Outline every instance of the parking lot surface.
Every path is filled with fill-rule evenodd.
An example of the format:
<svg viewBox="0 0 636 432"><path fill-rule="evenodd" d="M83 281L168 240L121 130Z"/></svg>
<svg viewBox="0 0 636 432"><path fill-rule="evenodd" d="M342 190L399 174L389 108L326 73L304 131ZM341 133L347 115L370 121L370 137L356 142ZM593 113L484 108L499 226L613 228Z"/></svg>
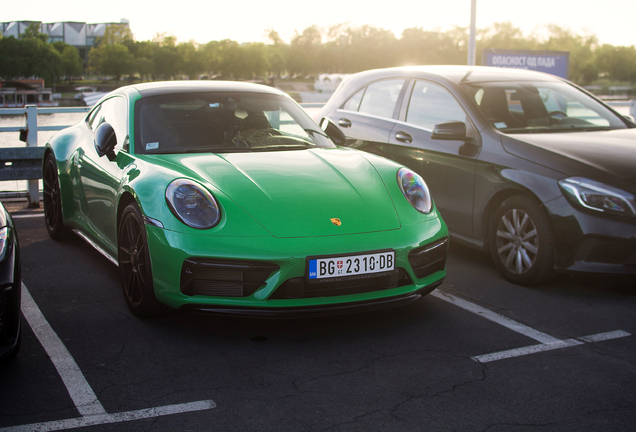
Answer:
<svg viewBox="0 0 636 432"><path fill-rule="evenodd" d="M549 285L531 288L512 285L500 277L487 255L451 244L447 279L439 289L419 302L403 307L353 315L298 319L262 319L179 313L149 320L137 319L128 310L122 297L117 267L76 236L61 243L48 238L41 213L18 211L16 221L23 258L23 344L16 360L0 366L0 431L42 430L133 431L539 431L633 430L636 416L636 280L616 277L561 277Z"/></svg>

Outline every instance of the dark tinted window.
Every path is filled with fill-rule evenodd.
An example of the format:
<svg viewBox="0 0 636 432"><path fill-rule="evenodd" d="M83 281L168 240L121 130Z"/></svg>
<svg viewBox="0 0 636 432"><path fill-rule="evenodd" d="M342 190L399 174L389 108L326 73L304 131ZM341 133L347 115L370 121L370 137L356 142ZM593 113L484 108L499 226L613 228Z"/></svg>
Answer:
<svg viewBox="0 0 636 432"><path fill-rule="evenodd" d="M92 131L96 131L95 130L100 123L99 121L101 118L101 112L102 104L100 104L88 115L87 119L87 123L89 127Z"/></svg>
<svg viewBox="0 0 636 432"><path fill-rule="evenodd" d="M565 132L579 130L627 128L626 124L615 114L603 105L585 93L564 82L500 82L464 84L463 88L469 96L473 98L482 113L497 130L507 133Z"/></svg>
<svg viewBox="0 0 636 432"><path fill-rule="evenodd" d="M123 97L114 97L104 101L89 114L87 121L89 128L94 132L102 123L106 122L110 123L114 130L117 138L117 147L121 147L127 135L127 127L128 117L125 100Z"/></svg>
<svg viewBox="0 0 636 432"><path fill-rule="evenodd" d="M393 118L395 113L396 106L400 93L405 82L405 79L393 79L376 82L369 85L364 89L355 94L345 105L344 109L356 111L355 106L361 95L358 112L388 118Z"/></svg>
<svg viewBox="0 0 636 432"><path fill-rule="evenodd" d="M411 95L408 108L406 120L408 122L432 130L436 123L451 121L466 121L465 113L457 101L450 93L450 92L441 86L427 81L417 81L414 86Z"/></svg>
<svg viewBox="0 0 636 432"><path fill-rule="evenodd" d="M121 147L125 140L127 135L127 129L128 115L125 100L123 97L116 97L106 100L102 105L102 117L100 123L106 122L110 123L114 130L117 138L117 148L121 148Z"/></svg>
<svg viewBox="0 0 636 432"><path fill-rule="evenodd" d="M137 101L135 107L135 154L206 152L234 152L288 150L320 147L325 148L335 146L305 112L291 99L283 96L252 93L186 93L148 97Z"/></svg>
<svg viewBox="0 0 636 432"><path fill-rule="evenodd" d="M358 111L360 106L360 103L364 94L366 87L357 92L343 105L342 109L350 111Z"/></svg>

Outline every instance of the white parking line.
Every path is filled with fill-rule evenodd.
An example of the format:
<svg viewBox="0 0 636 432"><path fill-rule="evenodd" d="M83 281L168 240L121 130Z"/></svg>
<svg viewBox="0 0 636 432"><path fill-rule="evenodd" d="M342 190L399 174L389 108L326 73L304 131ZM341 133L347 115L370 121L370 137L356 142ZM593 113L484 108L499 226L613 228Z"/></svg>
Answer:
<svg viewBox="0 0 636 432"><path fill-rule="evenodd" d="M557 342L560 340L520 323L482 307L447 293L442 292L438 290L430 294L434 296L451 303L455 305L499 324L516 332L543 343L550 343Z"/></svg>
<svg viewBox="0 0 636 432"><path fill-rule="evenodd" d="M481 363L485 363L493 361L522 356L526 355L569 347L583 344L584 342L577 340L571 339L564 341L559 340L559 341L548 343L535 345L488 354L470 357L472 359Z"/></svg>
<svg viewBox="0 0 636 432"><path fill-rule="evenodd" d="M488 354L470 357L474 360L483 363L527 355L542 352L570 347L587 343L594 343L607 340L624 337L631 336L630 333L620 330L582 337L574 339L561 340L522 324L482 307L447 293L436 291L430 294L442 300L446 301L501 325L509 329L541 342L540 344Z"/></svg>
<svg viewBox="0 0 636 432"><path fill-rule="evenodd" d="M541 344L515 349L489 354L471 357L474 360L483 363L530 354L581 345L585 343L593 343L618 338L630 336L631 334L621 330L581 337L576 339L560 340L556 342Z"/></svg>
<svg viewBox="0 0 636 432"><path fill-rule="evenodd" d="M13 220L14 219L29 218L43 217L45 213L41 212L39 213L24 214L12 215Z"/></svg>
<svg viewBox="0 0 636 432"><path fill-rule="evenodd" d="M82 416L100 414L105 414L106 412L99 401L74 360L60 339L46 320L24 284L22 284L22 312L39 341L46 351L63 381L75 405Z"/></svg>
<svg viewBox="0 0 636 432"><path fill-rule="evenodd" d="M52 361L67 389L72 400L82 417L72 419L1 428L0 432L39 431L54 431L103 424L122 422L210 409L215 408L216 404L211 400L207 400L120 413L108 414L101 404L76 363L63 343L48 323L30 294L26 286L22 283L22 309L23 315Z"/></svg>
<svg viewBox="0 0 636 432"><path fill-rule="evenodd" d="M65 430L89 426L108 424L144 419L189 412L201 411L211 409L217 407L213 401L209 400L182 404L166 406L157 408L152 408L113 414L106 414L86 416L78 418L17 426L0 429L0 432L31 432L33 431L44 432Z"/></svg>

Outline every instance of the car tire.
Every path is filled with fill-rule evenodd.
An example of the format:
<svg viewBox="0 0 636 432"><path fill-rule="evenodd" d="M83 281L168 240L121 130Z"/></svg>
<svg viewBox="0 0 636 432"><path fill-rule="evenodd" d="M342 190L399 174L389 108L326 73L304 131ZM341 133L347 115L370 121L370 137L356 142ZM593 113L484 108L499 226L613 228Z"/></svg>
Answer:
<svg viewBox="0 0 636 432"><path fill-rule="evenodd" d="M131 312L138 317L150 317L160 315L168 311L169 307L158 301L154 292L152 272L146 232L142 216L137 203L131 203L124 210L120 219L118 231L118 260L124 298Z"/></svg>
<svg viewBox="0 0 636 432"><path fill-rule="evenodd" d="M554 267L555 263L554 240L548 217L536 201L526 196L518 195L507 199L499 206L492 216L489 231L489 239L491 255L495 265L505 279L515 284L529 286L541 284L551 280L555 274Z"/></svg>
<svg viewBox="0 0 636 432"><path fill-rule="evenodd" d="M52 153L49 153L45 160L43 168L43 199L45 223L48 233L53 239L60 240L67 237L69 231L63 221L61 196L59 179L57 171L57 164L55 158Z"/></svg>

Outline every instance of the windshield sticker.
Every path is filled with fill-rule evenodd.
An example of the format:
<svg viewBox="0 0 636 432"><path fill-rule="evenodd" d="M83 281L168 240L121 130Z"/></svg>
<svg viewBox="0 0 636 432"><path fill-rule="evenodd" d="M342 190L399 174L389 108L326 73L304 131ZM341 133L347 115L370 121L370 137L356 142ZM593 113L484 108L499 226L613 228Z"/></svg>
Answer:
<svg viewBox="0 0 636 432"><path fill-rule="evenodd" d="M498 129L502 129L507 128L507 126L505 122L497 122L493 125Z"/></svg>
<svg viewBox="0 0 636 432"><path fill-rule="evenodd" d="M146 150L154 150L159 148L159 142L151 142L146 144Z"/></svg>

